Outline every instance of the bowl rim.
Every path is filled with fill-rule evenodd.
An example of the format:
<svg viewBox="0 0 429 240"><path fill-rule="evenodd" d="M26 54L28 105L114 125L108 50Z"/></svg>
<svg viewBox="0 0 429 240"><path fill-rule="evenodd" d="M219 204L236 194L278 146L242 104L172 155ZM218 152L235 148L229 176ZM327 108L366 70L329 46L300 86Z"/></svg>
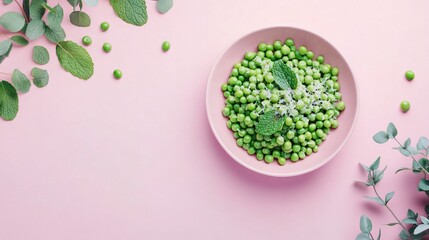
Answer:
<svg viewBox="0 0 429 240"><path fill-rule="evenodd" d="M206 114L212 131L217 141L228 155L241 165L250 170L263 175L274 177L290 177L302 175L313 171L320 168L332 160L344 146L350 138L355 128L360 108L360 104L359 87L352 70L346 59L340 51L333 45L329 41L317 34L301 28L283 25L274 25L268 27L260 28L252 31L245 34L241 37L236 40L232 41L222 52L217 59L211 69L208 79L206 87ZM338 52L340 56L344 61L346 65L349 69L356 89L356 98L355 96L356 104L355 115L350 129L345 138L336 150L331 154L323 161L309 168L291 173L275 173L261 170L255 167L248 165L233 154L222 141L215 129L212 119L210 118L209 107L209 86L211 86L210 81L212 78L216 67L219 63L225 54L230 50L232 46L246 38L250 35L258 32L277 28L286 28L301 31L312 34L319 38L323 40L331 47Z"/></svg>

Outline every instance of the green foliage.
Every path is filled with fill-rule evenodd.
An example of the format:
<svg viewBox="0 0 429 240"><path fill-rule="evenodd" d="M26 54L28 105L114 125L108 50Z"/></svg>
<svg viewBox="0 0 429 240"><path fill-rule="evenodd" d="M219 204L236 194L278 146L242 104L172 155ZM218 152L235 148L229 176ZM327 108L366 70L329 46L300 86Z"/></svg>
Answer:
<svg viewBox="0 0 429 240"><path fill-rule="evenodd" d="M73 11L70 15L70 21L73 25L81 27L86 27L90 26L91 22L89 15L84 12L80 11Z"/></svg>
<svg viewBox="0 0 429 240"><path fill-rule="evenodd" d="M15 69L12 76L12 84L15 88L18 91L22 93L26 93L30 90L31 84L30 80L20 71L17 69Z"/></svg>
<svg viewBox="0 0 429 240"><path fill-rule="evenodd" d="M10 39L17 44L23 46L25 46L29 44L29 41L25 38L23 36L17 35L15 35L10 38Z"/></svg>
<svg viewBox="0 0 429 240"><path fill-rule="evenodd" d="M372 228L372 223L370 219L365 215L362 215L360 219L360 227L361 233L359 233L355 239L356 240L374 240L371 234ZM381 237L381 231L380 229L378 235L377 240L379 240Z"/></svg>
<svg viewBox="0 0 429 240"><path fill-rule="evenodd" d="M94 70L94 65L92 59L86 50L82 47L75 43L71 41L62 41L57 44L56 51L57 56L60 63L63 68L74 76L84 80L88 80L93 74Z"/></svg>
<svg viewBox="0 0 429 240"><path fill-rule="evenodd" d="M48 51L45 47L41 46L35 46L33 49L33 56L32 54L33 61L37 63L37 64L44 65L48 63L50 59L50 56Z"/></svg>
<svg viewBox="0 0 429 240"><path fill-rule="evenodd" d="M298 81L296 75L289 66L286 65L283 61L279 60L275 62L274 62L272 70L274 80L280 88L285 89L290 89L288 88L296 89Z"/></svg>
<svg viewBox="0 0 429 240"><path fill-rule="evenodd" d="M263 115L259 116L258 121L256 125L256 131L257 133L262 135L267 136L271 135L282 129L284 122L284 118L279 116L276 112L275 110L268 110L270 111L266 111Z"/></svg>
<svg viewBox="0 0 429 240"><path fill-rule="evenodd" d="M29 7L29 11L30 17L32 20L35 19L42 19L42 18L45 13L46 9L45 10L44 4L46 4L46 0L32 0L30 5Z"/></svg>
<svg viewBox="0 0 429 240"><path fill-rule="evenodd" d="M49 80L49 75L47 71L43 69L37 68L36 67L32 69L31 73L33 77L33 82L36 87L40 88L44 87L48 84Z"/></svg>
<svg viewBox="0 0 429 240"><path fill-rule="evenodd" d="M17 32L24 28L25 24L25 20L23 16L20 14L16 12L7 12L0 16L0 26L1 26L10 32Z"/></svg>
<svg viewBox="0 0 429 240"><path fill-rule="evenodd" d="M40 19L34 19L27 25L25 33L27 37L31 40L35 40L39 38L45 34L45 23Z"/></svg>
<svg viewBox="0 0 429 240"><path fill-rule="evenodd" d="M156 7L157 7L158 12L162 13L163 14L167 13L173 6L173 0L158 0L157 3Z"/></svg>
<svg viewBox="0 0 429 240"><path fill-rule="evenodd" d="M16 90L9 82L5 81L1 81L0 84L0 115L3 119L8 121L12 120L16 117L19 107L18 96Z"/></svg>
<svg viewBox="0 0 429 240"><path fill-rule="evenodd" d="M146 3L145 0L110 0L111 5L118 16L120 18L124 21L130 24L132 24L138 26L142 26L147 22L148 18L146 7Z"/></svg>

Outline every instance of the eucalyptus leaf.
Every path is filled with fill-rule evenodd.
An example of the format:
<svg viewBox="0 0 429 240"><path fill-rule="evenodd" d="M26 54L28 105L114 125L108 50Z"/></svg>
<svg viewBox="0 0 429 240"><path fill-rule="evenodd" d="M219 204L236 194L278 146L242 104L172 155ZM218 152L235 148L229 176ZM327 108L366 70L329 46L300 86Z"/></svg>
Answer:
<svg viewBox="0 0 429 240"><path fill-rule="evenodd" d="M91 19L90 19L89 15L84 12L80 11L75 11L70 14L70 20L73 25L81 27L89 27L91 23Z"/></svg>
<svg viewBox="0 0 429 240"><path fill-rule="evenodd" d="M379 167L380 162L380 158L379 156L376 160L370 167L371 170L377 170Z"/></svg>
<svg viewBox="0 0 429 240"><path fill-rule="evenodd" d="M389 138L389 136L386 132L382 131L381 131L377 133L373 136L373 140L377 143L382 144L387 142Z"/></svg>
<svg viewBox="0 0 429 240"><path fill-rule="evenodd" d="M12 41L9 39L7 39L1 42L0 43L0 56L4 55L7 56L7 54L12 47Z"/></svg>
<svg viewBox="0 0 429 240"><path fill-rule="evenodd" d="M30 90L31 84L30 80L27 77L27 76L17 69L16 68L13 72L12 77L12 84L15 88L18 91L22 93L26 93Z"/></svg>
<svg viewBox="0 0 429 240"><path fill-rule="evenodd" d="M85 4L91 7L94 7L98 5L98 0L84 0Z"/></svg>
<svg viewBox="0 0 429 240"><path fill-rule="evenodd" d="M398 224L399 223L396 222L387 224L389 226L394 226Z"/></svg>
<svg viewBox="0 0 429 240"><path fill-rule="evenodd" d="M13 0L3 0L3 4L6 5L10 4Z"/></svg>
<svg viewBox="0 0 429 240"><path fill-rule="evenodd" d="M425 137L420 137L419 141L418 142L416 148L417 146L417 150L421 150L419 151L426 149L429 145L429 139Z"/></svg>
<svg viewBox="0 0 429 240"><path fill-rule="evenodd" d="M47 71L36 67L32 69L31 73L33 77L33 82L36 87L41 88L45 86L49 83L49 75Z"/></svg>
<svg viewBox="0 0 429 240"><path fill-rule="evenodd" d="M173 6L173 0L158 0L156 5L158 12L159 12L163 14L167 13Z"/></svg>
<svg viewBox="0 0 429 240"><path fill-rule="evenodd" d="M417 224L417 221L414 219L407 218L402 221L404 224Z"/></svg>
<svg viewBox="0 0 429 240"><path fill-rule="evenodd" d="M399 150L399 152L403 155L407 157L412 155L410 153L407 149L401 147L397 149Z"/></svg>
<svg viewBox="0 0 429 240"><path fill-rule="evenodd" d="M32 0L30 5L29 7L29 11L30 17L32 20L38 19L41 20L46 10L43 5L47 3L46 0Z"/></svg>
<svg viewBox="0 0 429 240"><path fill-rule="evenodd" d="M33 49L33 56L32 54L33 61L37 63L37 64L44 65L48 63L50 59L50 56L48 51L45 47L41 46L35 46Z"/></svg>
<svg viewBox="0 0 429 240"><path fill-rule="evenodd" d="M368 233L360 233L360 235L359 233L355 239L356 240L372 240Z"/></svg>
<svg viewBox="0 0 429 240"><path fill-rule="evenodd" d="M23 46L25 46L29 44L29 41L25 38L23 36L17 35L15 35L10 38L10 39L17 44Z"/></svg>
<svg viewBox="0 0 429 240"><path fill-rule="evenodd" d="M420 216L420 218L423 224L429 225L429 219L423 216Z"/></svg>
<svg viewBox="0 0 429 240"><path fill-rule="evenodd" d="M395 174L402 171L409 170L419 170L417 169L407 168L403 167L405 168L401 168L395 171Z"/></svg>
<svg viewBox="0 0 429 240"><path fill-rule="evenodd" d="M30 22L27 26L25 34L31 40L35 40L39 38L45 34L45 25L43 21L39 19L34 19L30 21Z"/></svg>
<svg viewBox="0 0 429 240"><path fill-rule="evenodd" d="M391 200L394 195L394 192L388 192L390 193L386 194L385 199L385 204L387 205L390 200Z"/></svg>
<svg viewBox="0 0 429 240"><path fill-rule="evenodd" d="M374 201L381 205L385 205L384 199L383 201L382 199L378 197L374 197L366 196L364 197L370 200Z"/></svg>
<svg viewBox="0 0 429 240"><path fill-rule="evenodd" d="M7 12L0 16L0 26L1 26L10 32L17 32L24 28L25 24L25 18L20 14L16 12Z"/></svg>
<svg viewBox="0 0 429 240"><path fill-rule="evenodd" d="M392 139L396 137L398 133L397 129L394 124L390 122L388 125L387 130L388 131L386 131L390 139Z"/></svg>
<svg viewBox="0 0 429 240"><path fill-rule="evenodd" d="M365 215L362 215L360 219L360 228L362 233L370 234L369 233L371 232L372 228L372 223L370 219Z"/></svg>
<svg viewBox="0 0 429 240"><path fill-rule="evenodd" d="M415 155L420 154L420 151L419 151L415 148L413 146L409 146L407 149L408 151L411 155Z"/></svg>
<svg viewBox="0 0 429 240"><path fill-rule="evenodd" d="M410 138L406 138L408 139L404 142L403 147L405 149L407 149L411 144L411 139Z"/></svg>
<svg viewBox="0 0 429 240"><path fill-rule="evenodd" d="M406 231L404 230L402 230L399 235L399 236L401 239L402 240L408 240L409 238L409 237Z"/></svg>
<svg viewBox="0 0 429 240"><path fill-rule="evenodd" d="M418 216L418 214L413 211L414 210L408 209L407 213L407 217L411 219L417 220Z"/></svg>
<svg viewBox="0 0 429 240"><path fill-rule="evenodd" d="M110 3L115 12L118 16L120 18L124 21L130 24L132 24L138 26L142 26L147 22L148 18L146 6L146 1L144 0L110 0Z"/></svg>
<svg viewBox="0 0 429 240"><path fill-rule="evenodd" d="M417 235L429 229L429 225L424 224L420 224L422 225L419 225L415 228L413 233L416 235Z"/></svg>
<svg viewBox="0 0 429 240"><path fill-rule="evenodd" d="M8 121L12 120L16 117L19 107L19 103L18 96L16 90L9 82L5 81L1 81L0 84L0 115L3 119Z"/></svg>
<svg viewBox="0 0 429 240"><path fill-rule="evenodd" d="M429 180L427 180L423 178L423 179L420 180L418 185L419 191L429 191Z"/></svg>
<svg viewBox="0 0 429 240"><path fill-rule="evenodd" d="M386 171L387 166L382 170L374 170L374 177L373 175L374 183L376 184L381 181L384 175L385 169Z"/></svg>
<svg viewBox="0 0 429 240"><path fill-rule="evenodd" d="M45 31L45 37L50 41L54 43L57 43L65 40L66 34L63 28L58 24L54 24L52 25L46 26Z"/></svg>
<svg viewBox="0 0 429 240"><path fill-rule="evenodd" d="M78 7L78 5L80 1L81 0L67 0L72 7L75 8L77 5Z"/></svg>
<svg viewBox="0 0 429 240"><path fill-rule="evenodd" d="M362 163L360 163L361 167L367 172L370 172L371 171L370 167L367 166Z"/></svg>
<svg viewBox="0 0 429 240"><path fill-rule="evenodd" d="M60 25L62 22L64 14L63 11L62 7L60 5L56 5L47 15L47 25L49 26L56 25Z"/></svg>

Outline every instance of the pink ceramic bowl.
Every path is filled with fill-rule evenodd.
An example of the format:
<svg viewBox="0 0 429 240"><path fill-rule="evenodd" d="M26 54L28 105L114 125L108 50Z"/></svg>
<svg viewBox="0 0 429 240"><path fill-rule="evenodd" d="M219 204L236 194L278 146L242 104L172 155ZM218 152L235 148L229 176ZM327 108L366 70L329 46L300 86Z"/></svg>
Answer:
<svg viewBox="0 0 429 240"><path fill-rule="evenodd" d="M319 168L332 159L344 145L350 136L354 127L356 121L358 110L358 101L357 86L350 68L341 54L328 42L316 34L301 29L290 27L271 27L252 32L239 39L228 48L216 62L210 74L207 87L206 98L206 105L208 117L212 130L219 143L230 156L236 161L245 167L253 171L270 176L283 177L295 176L307 173ZM343 100L346 104L346 110L342 112L339 118L339 128L331 131L326 140L319 147L319 151L307 157L303 160L294 163L287 160L286 165L282 166L275 162L267 164L263 161L258 161L254 155L250 155L243 149L237 145L231 130L226 127L227 118L222 115L222 111L225 99L221 90L221 84L226 83L234 63L241 61L245 52L250 50L255 51L260 42L272 43L276 40L283 41L289 37L293 38L297 46L304 45L309 49L314 52L316 57L321 54L325 56L325 61L330 64L338 67L340 71L339 78Z"/></svg>

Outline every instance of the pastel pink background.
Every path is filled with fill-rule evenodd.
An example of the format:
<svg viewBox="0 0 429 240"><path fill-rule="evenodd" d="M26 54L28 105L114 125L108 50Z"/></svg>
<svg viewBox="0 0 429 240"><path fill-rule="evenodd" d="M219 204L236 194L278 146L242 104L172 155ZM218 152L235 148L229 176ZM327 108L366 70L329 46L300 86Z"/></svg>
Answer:
<svg viewBox="0 0 429 240"><path fill-rule="evenodd" d="M267 0L203 1L179 0L168 14L160 15L155 11L155 2L148 0L149 23L141 28L128 25L116 18L107 1L103 1L95 8L86 8L94 20L91 28L77 28L64 21L68 39L79 41L83 35L90 34L94 44L88 48L96 63L96 74L87 82L76 79L61 69L55 57L54 46L41 39L24 48L16 47L9 58L0 65L0 72L12 72L15 67L29 73L34 64L30 59L33 44L48 45L52 59L47 67L51 77L50 85L43 89L34 89L20 97L20 113L13 122L0 122L0 239L15 240L38 240L195 239L353 239L359 231L359 216L364 213L373 219L375 228L382 227L384 239L395 239L400 230L382 225L393 221L386 211L361 198L372 193L355 185L353 181L365 178L357 162L371 163L377 156L382 155L382 165L389 164L384 181L380 185L380 192L397 191L391 205L402 219L410 205L420 211L427 198L416 192L417 177L405 172L394 176L394 169L411 164L409 160L390 149L394 144L378 145L371 140L372 135L392 121L398 126L400 140L410 135L414 141L421 135L429 135L427 105L429 50L429 2L423 0L337 1L297 0L281 1ZM361 101L360 113L354 134L337 157L319 170L303 176L291 178L273 178L254 173L237 164L222 150L210 130L205 111L205 88L209 72L216 59L231 42L253 30L274 25L287 25L306 29L320 35L332 43L348 61L359 84ZM397 108L402 99L410 99L412 109L405 115ZM416 79L412 82L404 81L403 74L410 67L416 72ZM105 19L111 23L111 29L105 33L99 32L98 24ZM111 73L114 68L121 68L125 75L120 81L114 80ZM162 53L160 47L163 40L169 40L173 46L168 53ZM106 40L113 45L112 53L106 54L101 51L101 46ZM6 7L1 5L0 13L17 8L13 5ZM63 0L66 14L71 10Z"/></svg>

